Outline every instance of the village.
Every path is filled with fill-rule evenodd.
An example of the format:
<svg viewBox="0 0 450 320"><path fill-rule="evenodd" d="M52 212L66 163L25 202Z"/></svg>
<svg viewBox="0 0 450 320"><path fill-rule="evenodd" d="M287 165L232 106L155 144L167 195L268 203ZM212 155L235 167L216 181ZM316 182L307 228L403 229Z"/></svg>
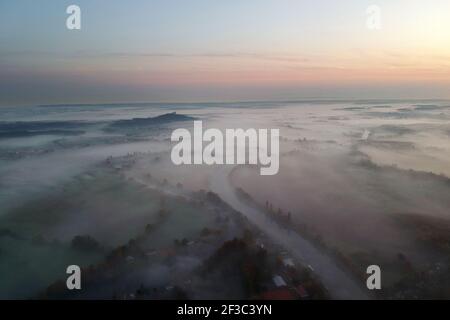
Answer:
<svg viewBox="0 0 450 320"><path fill-rule="evenodd" d="M63 297L72 298L96 297L104 286L111 287L111 282L117 284L117 288L110 292L108 298L123 299L224 299L238 297L245 299L274 300L320 299L328 296L327 292L314 275L314 271L311 267L302 265L294 259L283 248L273 244L264 234L251 225L245 217L231 208L212 192L202 191L194 193L186 192L180 184L172 185L166 180L158 180L149 173L145 177L147 189L160 195L156 221L143 227L142 232L127 243L112 250L101 263L82 269L82 291L67 291L63 279L55 282L42 293L42 297L49 298ZM155 246L155 241L160 239L160 230L168 228L180 228L169 224L178 215L177 208L182 208L184 216L191 208L211 221L187 237L174 237L172 241L167 240L164 245ZM135 153L119 158L107 157L105 170L124 179L133 184L140 183L126 177L124 171L135 163L137 157L143 157L145 154ZM96 250L99 246L89 235L72 240L72 245L81 250ZM139 274L152 270L167 270L156 282L146 282ZM119 284L128 278L126 288ZM202 225L201 219L197 222Z"/></svg>

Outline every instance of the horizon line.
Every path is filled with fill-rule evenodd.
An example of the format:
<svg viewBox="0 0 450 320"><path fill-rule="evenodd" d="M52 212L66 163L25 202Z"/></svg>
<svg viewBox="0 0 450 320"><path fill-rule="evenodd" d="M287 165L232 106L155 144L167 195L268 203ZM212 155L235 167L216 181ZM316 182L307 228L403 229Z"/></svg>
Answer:
<svg viewBox="0 0 450 320"><path fill-rule="evenodd" d="M311 102L318 103L329 103L333 102L337 103L356 102L361 103L384 102L433 102L439 102L437 101L445 102L450 101L450 98L385 98L387 99L379 98L369 98L365 99L357 98L303 98L299 99L277 100L228 100L206 101L139 101L133 102L129 101L96 103L66 103L35 104L13 105L0 105L0 108L17 107L71 107L94 106L118 106L126 104L133 105L169 104L184 105L188 105L197 104L201 105L208 104L222 104L245 103L307 103Z"/></svg>

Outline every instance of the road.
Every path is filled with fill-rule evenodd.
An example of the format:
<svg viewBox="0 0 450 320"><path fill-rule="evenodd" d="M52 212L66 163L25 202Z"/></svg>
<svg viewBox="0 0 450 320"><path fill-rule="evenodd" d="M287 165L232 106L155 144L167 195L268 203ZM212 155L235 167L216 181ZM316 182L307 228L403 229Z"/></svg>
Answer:
<svg viewBox="0 0 450 320"><path fill-rule="evenodd" d="M339 267L332 257L322 252L296 232L290 232L273 221L263 212L247 204L238 198L229 180L229 174L233 168L232 166L223 166L217 169L211 178L210 183L211 190L217 194L233 208L247 217L251 223L255 225L276 243L286 249L294 258L299 260L305 265L309 265L313 268L316 275L327 288L330 294L333 299L370 299L369 294L363 288L357 281L346 272Z"/></svg>

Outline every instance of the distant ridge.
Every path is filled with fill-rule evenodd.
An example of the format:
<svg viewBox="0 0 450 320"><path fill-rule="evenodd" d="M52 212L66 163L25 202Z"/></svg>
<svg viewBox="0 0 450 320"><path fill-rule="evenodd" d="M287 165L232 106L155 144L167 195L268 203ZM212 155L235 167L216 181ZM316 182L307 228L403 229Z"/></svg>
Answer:
<svg viewBox="0 0 450 320"><path fill-rule="evenodd" d="M145 126L152 125L165 124L173 122L184 121L195 120L195 118L188 116L175 113L177 112L173 112L154 117L144 118L135 118L127 120L121 120L115 121L110 125L113 127L128 127Z"/></svg>

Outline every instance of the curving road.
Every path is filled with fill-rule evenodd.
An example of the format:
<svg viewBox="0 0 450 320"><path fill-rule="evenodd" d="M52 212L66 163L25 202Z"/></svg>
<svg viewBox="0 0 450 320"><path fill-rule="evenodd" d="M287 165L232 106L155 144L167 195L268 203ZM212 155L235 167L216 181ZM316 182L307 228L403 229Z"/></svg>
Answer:
<svg viewBox="0 0 450 320"><path fill-rule="evenodd" d="M276 243L282 246L289 251L291 255L306 265L310 265L314 269L314 273L319 277L321 281L327 288L332 298L337 299L370 299L368 293L360 285L349 275L340 268L331 257L323 253L308 241L295 232L288 232L270 219L264 213L257 209L246 204L239 199L229 181L229 175L233 168L232 166L222 166L216 170L211 178L210 183L211 190L217 194L232 207L243 214L255 225L271 238Z"/></svg>

